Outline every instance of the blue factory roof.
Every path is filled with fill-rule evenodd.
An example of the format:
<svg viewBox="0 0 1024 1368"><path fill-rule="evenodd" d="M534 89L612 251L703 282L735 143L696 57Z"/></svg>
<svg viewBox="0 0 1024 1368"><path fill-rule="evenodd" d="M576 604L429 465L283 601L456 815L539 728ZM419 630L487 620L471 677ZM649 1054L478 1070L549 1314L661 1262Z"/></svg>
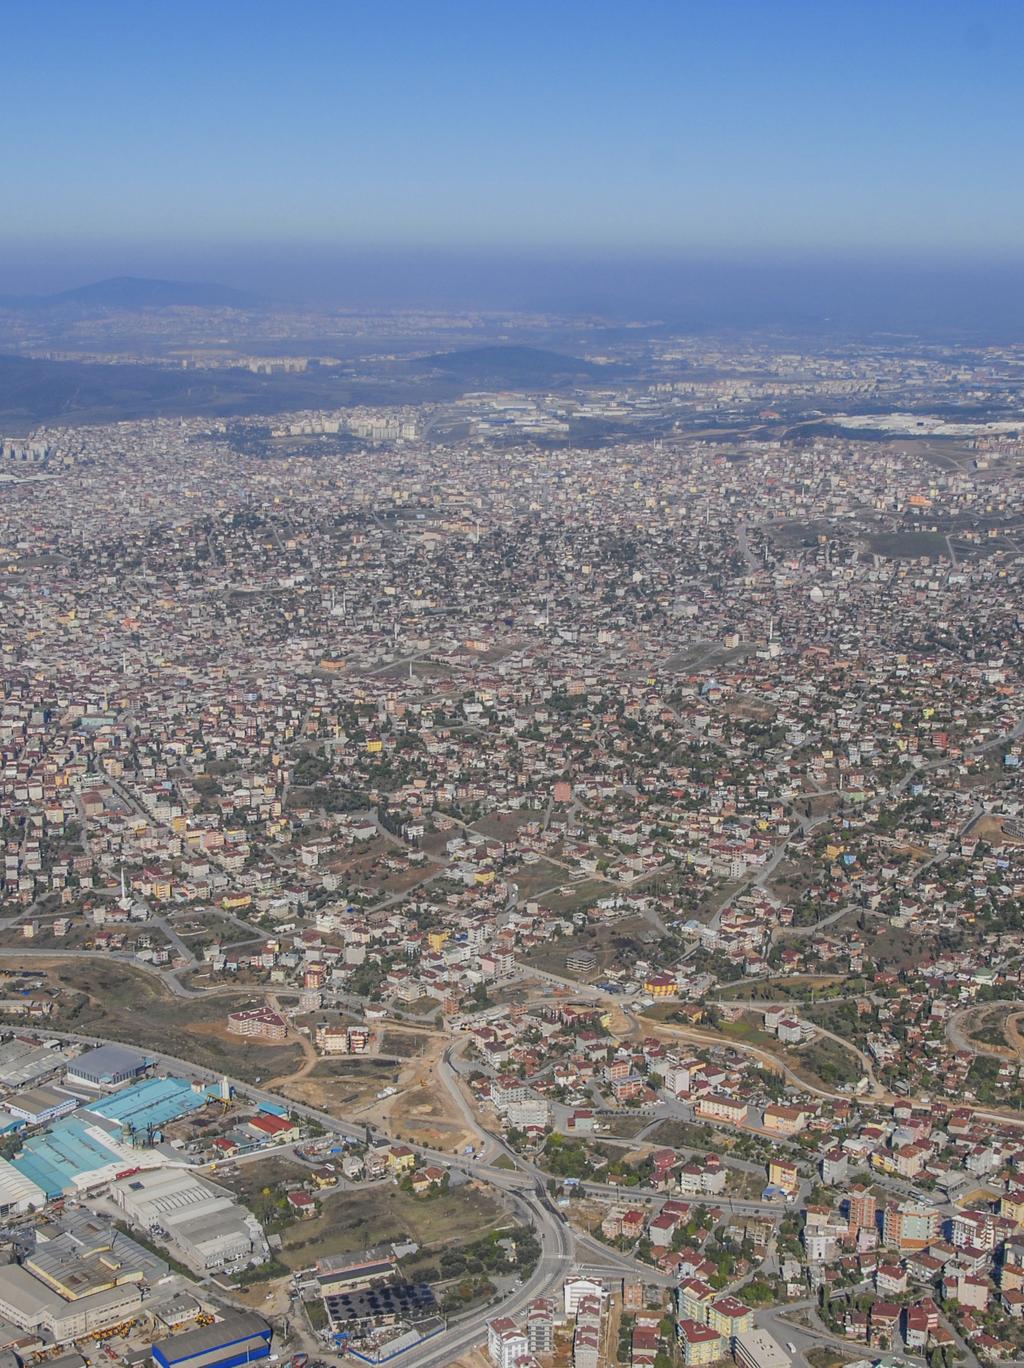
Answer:
<svg viewBox="0 0 1024 1368"><path fill-rule="evenodd" d="M211 1364L230 1365L247 1362L268 1355L272 1334L271 1327L254 1313L231 1312L210 1326L174 1335L157 1342L152 1347L152 1354L155 1361L166 1368L191 1361L207 1368Z"/></svg>
<svg viewBox="0 0 1024 1368"><path fill-rule="evenodd" d="M41 1187L52 1198L71 1188L78 1176L122 1161L122 1156L103 1142L97 1122L98 1118L123 1127L133 1126L143 1139L149 1126L158 1127L198 1109L211 1097L219 1095L216 1084L201 1092L195 1092L187 1080L173 1076L147 1080L108 1097L89 1104L74 1116L58 1121L47 1130L30 1138L19 1156L11 1161L16 1169Z"/></svg>
<svg viewBox="0 0 1024 1368"><path fill-rule="evenodd" d="M196 1092L187 1080L173 1076L150 1079L129 1087L111 1096L89 1104L86 1109L89 1113L124 1126L133 1126L138 1131L145 1131L150 1125L158 1127L188 1114L204 1105L211 1097L219 1095L216 1085L211 1085L201 1092Z"/></svg>
<svg viewBox="0 0 1024 1368"><path fill-rule="evenodd" d="M29 1139L20 1155L11 1161L16 1169L44 1190L52 1199L72 1186L76 1177L120 1161L120 1156L89 1131L88 1122L71 1116L58 1122L47 1131Z"/></svg>

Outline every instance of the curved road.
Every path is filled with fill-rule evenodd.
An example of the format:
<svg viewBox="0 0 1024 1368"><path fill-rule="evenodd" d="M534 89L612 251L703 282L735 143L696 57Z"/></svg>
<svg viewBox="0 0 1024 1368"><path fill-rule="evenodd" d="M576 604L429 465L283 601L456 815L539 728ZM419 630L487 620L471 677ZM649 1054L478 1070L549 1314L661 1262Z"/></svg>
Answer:
<svg viewBox="0 0 1024 1368"><path fill-rule="evenodd" d="M519 1167L513 1170L500 1169L478 1159L454 1157L447 1153L416 1146L417 1154L440 1165L455 1167L503 1192L510 1205L537 1231L542 1253L534 1270L525 1283L497 1307L484 1307L433 1341L414 1346L390 1361L399 1368L441 1368L483 1339L487 1320L498 1314L515 1316L537 1297L558 1295L562 1282L577 1261L575 1254L576 1239L592 1242L571 1230L564 1215L556 1209L546 1191L546 1176L494 1137L490 1137ZM342 1137L363 1140L366 1128L348 1123L331 1115L228 1076L228 1082L238 1095L254 1101L283 1101L295 1113ZM147 1050L147 1056L160 1065L197 1081L217 1082L223 1075L175 1056ZM622 1271L642 1271L653 1280L658 1280L657 1271L599 1245L605 1263ZM34 1035L93 1046L108 1043L103 1037L34 1028ZM379 1138L390 1138L377 1127L372 1128ZM488 1133L476 1124L475 1128L483 1139Z"/></svg>

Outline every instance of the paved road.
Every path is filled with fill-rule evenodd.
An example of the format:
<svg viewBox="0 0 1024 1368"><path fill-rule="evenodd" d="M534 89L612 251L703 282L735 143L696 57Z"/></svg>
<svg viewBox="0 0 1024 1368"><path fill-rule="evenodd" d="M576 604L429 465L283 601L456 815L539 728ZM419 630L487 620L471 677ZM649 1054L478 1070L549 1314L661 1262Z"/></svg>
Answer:
<svg viewBox="0 0 1024 1368"><path fill-rule="evenodd" d="M521 1168L513 1170L499 1169L479 1159L462 1158L417 1146L417 1152L428 1160L460 1170L500 1190L521 1219L535 1229L541 1246L540 1260L528 1280L498 1307L484 1307L436 1339L436 1350L427 1345L415 1346L391 1361L398 1368L440 1368L483 1339L487 1320L498 1314L515 1316L536 1297L558 1295L562 1282L577 1261L575 1251L576 1235L546 1193L546 1175L496 1141ZM228 1082L237 1094L253 1101L285 1101L291 1111L322 1126L327 1132L362 1142L367 1129L229 1076ZM221 1074L175 1056L147 1051L153 1061L186 1077L206 1082L219 1081ZM599 1245L607 1263L622 1272L641 1272L652 1281L662 1280L655 1270ZM41 1037L90 1045L107 1044L103 1037L33 1028L33 1033ZM377 1137L389 1138L379 1127L372 1127Z"/></svg>
<svg viewBox="0 0 1024 1368"><path fill-rule="evenodd" d="M482 1126L462 1089L458 1072L452 1061L456 1055L460 1055L468 1046L470 1037L462 1037L446 1049L438 1062L437 1072L439 1080L454 1104L469 1132L477 1137L483 1146L480 1158L490 1160L507 1151L507 1147Z"/></svg>
<svg viewBox="0 0 1024 1368"><path fill-rule="evenodd" d="M858 1059L870 1084L870 1092L863 1095L861 1100L890 1103L896 1100L893 1094L880 1087L874 1073L874 1063L866 1053L850 1041L812 1021L816 1034L833 1042L851 1053ZM761 1012L785 1004L755 1000L726 999L723 1005L747 1011ZM792 1008L793 1014L798 1015L802 1004L794 1001Z"/></svg>

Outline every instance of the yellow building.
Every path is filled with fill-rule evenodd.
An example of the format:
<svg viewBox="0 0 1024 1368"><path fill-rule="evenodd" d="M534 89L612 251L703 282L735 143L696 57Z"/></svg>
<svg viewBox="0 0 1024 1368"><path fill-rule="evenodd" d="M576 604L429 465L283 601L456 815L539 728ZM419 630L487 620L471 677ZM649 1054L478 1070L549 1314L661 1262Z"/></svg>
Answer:
<svg viewBox="0 0 1024 1368"><path fill-rule="evenodd" d="M644 991L652 997L668 997L676 994L678 985L675 977L665 974L653 974L646 977L644 983Z"/></svg>
<svg viewBox="0 0 1024 1368"><path fill-rule="evenodd" d="M711 1327L690 1319L684 1319L679 1323L678 1336L683 1355L683 1361L687 1368L691 1365L704 1365L717 1363L728 1356L728 1347L722 1336Z"/></svg>
<svg viewBox="0 0 1024 1368"><path fill-rule="evenodd" d="M388 1150L387 1163L388 1169L393 1173L402 1173L416 1167L416 1157L413 1151L404 1146L393 1146Z"/></svg>
<svg viewBox="0 0 1024 1368"><path fill-rule="evenodd" d="M429 947L435 953L440 953L443 949L449 937L449 932L446 930L435 930L428 932L427 937Z"/></svg>
<svg viewBox="0 0 1024 1368"><path fill-rule="evenodd" d="M781 1137L788 1137L798 1133L805 1127L809 1119L807 1112L800 1108L773 1104L765 1107L763 1115L763 1124L766 1132Z"/></svg>
<svg viewBox="0 0 1024 1368"><path fill-rule="evenodd" d="M725 1296L710 1304L706 1309L707 1325L725 1338L732 1339L738 1335L748 1333L753 1327L753 1314L750 1308L733 1297Z"/></svg>
<svg viewBox="0 0 1024 1368"><path fill-rule="evenodd" d="M690 1278L683 1281L680 1285L678 1299L680 1318L689 1318L700 1324L707 1324L707 1310L716 1297L715 1289L701 1279Z"/></svg>
<svg viewBox="0 0 1024 1368"><path fill-rule="evenodd" d="M1019 1226L1024 1226L1024 1190L1016 1189L1002 1196L999 1205L999 1214Z"/></svg>
<svg viewBox="0 0 1024 1368"><path fill-rule="evenodd" d="M893 1175L897 1173L897 1166L892 1152L874 1151L869 1156L870 1167L877 1172Z"/></svg>
<svg viewBox="0 0 1024 1368"><path fill-rule="evenodd" d="M795 1164L779 1160L770 1160L768 1167L768 1176L769 1184L777 1187L788 1193L796 1193L799 1189L799 1174Z"/></svg>
<svg viewBox="0 0 1024 1368"><path fill-rule="evenodd" d="M745 1124L748 1116L748 1105L725 1094L718 1093L704 1096L698 1100L696 1111L698 1117L703 1120L720 1121L735 1125Z"/></svg>

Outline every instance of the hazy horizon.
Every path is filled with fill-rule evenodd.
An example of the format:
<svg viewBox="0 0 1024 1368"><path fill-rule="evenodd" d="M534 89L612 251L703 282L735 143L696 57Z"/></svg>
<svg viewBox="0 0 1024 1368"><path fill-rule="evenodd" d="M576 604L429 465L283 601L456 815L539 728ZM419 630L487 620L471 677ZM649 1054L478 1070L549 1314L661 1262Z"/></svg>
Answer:
<svg viewBox="0 0 1024 1368"><path fill-rule="evenodd" d="M49 293L120 275L224 284L299 305L544 311L660 320L687 328L766 326L1000 334L1016 328L1024 305L1024 186L1012 169L1021 163L1019 54L1024 43L1024 10L1003 0L910 0L823 11L820 4L644 0L626 10L607 0L483 7L460 0L385 0L377 6L180 1L143 6L108 0L99 11L58 0L12 0L5 24L6 183L14 189L0 234L0 294Z"/></svg>
<svg viewBox="0 0 1024 1368"><path fill-rule="evenodd" d="M0 295L46 295L119 275L221 284L254 293L280 305L393 309L418 308L595 315L622 321L654 321L697 329L765 326L845 330L901 330L998 335L1018 327L1024 303L1024 260L1003 262L957 258L931 261L902 254L732 256L613 253L526 252L290 249L237 248L212 251L113 249L68 252L63 258L42 250L20 259L9 254L0 268Z"/></svg>

